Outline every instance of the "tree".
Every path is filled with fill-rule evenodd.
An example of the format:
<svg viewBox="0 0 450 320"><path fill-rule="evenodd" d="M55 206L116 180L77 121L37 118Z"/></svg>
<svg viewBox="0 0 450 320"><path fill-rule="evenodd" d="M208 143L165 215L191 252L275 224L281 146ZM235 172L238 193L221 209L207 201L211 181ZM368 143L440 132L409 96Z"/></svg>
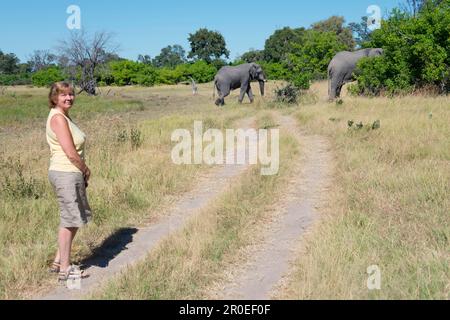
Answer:
<svg viewBox="0 0 450 320"><path fill-rule="evenodd" d="M77 33L73 33L68 41L62 41L59 50L61 53L60 61L65 61L67 70L74 79L76 74L78 71L82 74L78 80L77 78L77 85L81 88L80 93L84 91L91 95L95 95L97 86L96 77L96 70L103 62L104 64L110 53L111 54L115 52L111 47L112 35L104 32L97 33L90 39L85 32Z"/></svg>
<svg viewBox="0 0 450 320"><path fill-rule="evenodd" d="M446 0L405 0L405 2L400 5L400 9L412 17L416 18L422 10L432 7L436 7L438 6Z"/></svg>
<svg viewBox="0 0 450 320"><path fill-rule="evenodd" d="M368 18L369 17L365 16L361 18L361 22L359 23L354 23L354 22L349 24L349 27L356 36L355 35L355 40L358 47L361 47L363 43L368 41L370 40L371 30L369 29L368 22Z"/></svg>
<svg viewBox="0 0 450 320"><path fill-rule="evenodd" d="M12 53L6 54L4 54L0 49L0 74L15 74L20 71L19 70L19 66L18 65L20 61L19 60L16 55Z"/></svg>
<svg viewBox="0 0 450 320"><path fill-rule="evenodd" d="M153 61L153 65L158 68L163 67L174 68L178 65L182 64L186 62L186 53L182 46L176 45L171 46L169 45L161 50L161 52Z"/></svg>
<svg viewBox="0 0 450 320"><path fill-rule="evenodd" d="M52 54L49 50L37 50L33 52L33 53L30 57L28 63L30 69L33 73L49 67L51 66L55 66L57 59L56 55Z"/></svg>
<svg viewBox="0 0 450 320"><path fill-rule="evenodd" d="M353 33L351 27L344 27L345 21L344 17L338 16L333 16L325 20L317 22L312 25L312 29L317 31L324 32L331 32L336 34L341 42L345 44L346 50L352 51L355 47L355 41L353 37Z"/></svg>
<svg viewBox="0 0 450 320"><path fill-rule="evenodd" d="M302 83L302 87L306 89L307 87L305 84L306 80L321 79L326 78L327 74L326 75L328 64L337 52L344 50L346 46L334 32L323 32L315 30L307 30L303 39L303 44L293 44L294 51L289 55L288 62L288 66L292 71L292 78Z"/></svg>
<svg viewBox="0 0 450 320"><path fill-rule="evenodd" d="M259 50L251 49L251 50L245 53L241 56L239 60L241 60L247 63L249 63L263 61L265 57L264 56L264 52L263 50Z"/></svg>
<svg viewBox="0 0 450 320"><path fill-rule="evenodd" d="M210 64L213 60L217 60L224 56L228 59L230 53L227 49L225 40L223 36L219 32L215 31L211 31L203 27L193 34L189 34L188 42L190 42L191 50L189 53L188 58L192 58L196 60L203 60Z"/></svg>
<svg viewBox="0 0 450 320"><path fill-rule="evenodd" d="M152 63L152 59L150 55L144 55L140 54L138 57L137 61L140 63L146 64L147 65L151 65Z"/></svg>
<svg viewBox="0 0 450 320"><path fill-rule="evenodd" d="M277 30L267 39L265 43L264 54L264 60L271 62L278 63L284 61L287 56L293 51L292 44L295 43L300 43L305 30L304 28L294 29L289 28L291 27L285 27L285 28Z"/></svg>
<svg viewBox="0 0 450 320"><path fill-rule="evenodd" d="M426 86L436 88L438 92L445 93L450 91L450 0L444 0L438 4L434 1L423 7L415 18L407 12L403 12L397 9L392 12L389 18L382 22L381 29L373 31L369 42L364 46L371 47L382 47L386 54L379 59L362 60L358 65L357 84L352 91L359 94L379 94L384 91L393 94L410 91Z"/></svg>
<svg viewBox="0 0 450 320"><path fill-rule="evenodd" d="M50 67L43 68L36 72L32 75L32 82L34 86L42 87L47 86L49 86L54 83L60 81L64 80L64 76L62 72L58 67L54 66L50 66Z"/></svg>
<svg viewBox="0 0 450 320"><path fill-rule="evenodd" d="M405 3L401 4L400 7L402 10L403 11L409 14L413 17L416 17L424 5L426 1L424 0L406 0Z"/></svg>

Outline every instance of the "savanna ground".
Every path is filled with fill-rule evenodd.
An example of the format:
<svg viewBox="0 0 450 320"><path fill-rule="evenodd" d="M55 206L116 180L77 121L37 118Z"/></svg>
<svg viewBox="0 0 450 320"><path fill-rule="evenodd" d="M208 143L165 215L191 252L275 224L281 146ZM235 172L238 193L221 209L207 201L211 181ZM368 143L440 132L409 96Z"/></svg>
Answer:
<svg viewBox="0 0 450 320"><path fill-rule="evenodd" d="M147 88L103 88L99 97L78 96L72 115L89 137L87 162L94 173L88 196L95 213L93 223L79 234L74 247L75 262L90 256L103 241L122 228L151 224L164 216L165 209L180 195L192 189L198 176L211 169L205 166L174 166L170 158L172 146L171 133L178 128L192 129L194 120L203 120L206 128L233 128L239 119L255 117L259 128L277 127L276 114L281 113L294 117L302 131L326 137L332 146L335 160L333 182L319 220L303 241L299 241L297 258L276 297L282 299L396 299L450 299L450 120L450 99L446 97L409 96L396 98L375 98L345 97L342 105L326 103L326 83L316 83L298 106L286 107L271 103L271 96L257 100L255 104L237 105L235 92L224 109L215 108L212 101L212 85L201 85L198 96L193 96L189 87L184 85ZM94 294L95 298L116 299L166 299L205 298L210 284L220 277L229 264L239 264L238 251L251 243L260 225L269 220L273 205L283 193L283 187L288 180L297 154L303 150L289 132L282 128L281 167L278 176L262 177L257 167L247 171L233 187L188 223L182 231L168 238L143 261L107 283ZM47 178L49 152L45 139L46 100L47 90L22 87L7 87L0 96L0 299L30 298L54 285L55 279L46 272L56 249L56 231L59 223L57 204ZM367 267L377 264L382 272L382 289L373 291L367 289ZM370 128L377 119L381 128L374 130ZM350 119L356 123L348 129ZM268 93L277 85L271 83Z"/></svg>

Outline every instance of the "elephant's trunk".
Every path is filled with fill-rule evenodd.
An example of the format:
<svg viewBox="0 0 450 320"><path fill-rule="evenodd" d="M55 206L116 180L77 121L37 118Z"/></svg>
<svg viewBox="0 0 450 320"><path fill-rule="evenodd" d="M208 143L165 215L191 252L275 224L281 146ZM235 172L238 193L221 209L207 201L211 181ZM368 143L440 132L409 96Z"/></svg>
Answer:
<svg viewBox="0 0 450 320"><path fill-rule="evenodd" d="M261 96L264 96L265 92L265 81L259 81Z"/></svg>

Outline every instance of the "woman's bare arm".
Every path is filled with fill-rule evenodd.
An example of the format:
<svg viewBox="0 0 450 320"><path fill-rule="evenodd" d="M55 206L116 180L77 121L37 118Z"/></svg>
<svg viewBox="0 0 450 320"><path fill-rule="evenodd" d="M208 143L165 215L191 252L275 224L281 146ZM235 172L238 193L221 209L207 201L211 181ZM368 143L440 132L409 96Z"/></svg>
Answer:
<svg viewBox="0 0 450 320"><path fill-rule="evenodd" d="M50 123L51 128L54 132L63 150L72 164L78 168L84 175L87 181L90 176L90 171L89 169L76 150L70 130L67 121L64 116L58 114L53 116Z"/></svg>

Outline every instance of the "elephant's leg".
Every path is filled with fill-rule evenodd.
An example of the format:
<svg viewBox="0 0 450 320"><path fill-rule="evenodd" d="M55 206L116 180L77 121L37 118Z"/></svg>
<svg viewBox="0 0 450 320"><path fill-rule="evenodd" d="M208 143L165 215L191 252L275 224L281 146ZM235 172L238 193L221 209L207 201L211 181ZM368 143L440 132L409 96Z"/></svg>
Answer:
<svg viewBox="0 0 450 320"><path fill-rule="evenodd" d="M336 90L336 97L340 98L341 94L341 91L344 84L343 83L339 85Z"/></svg>
<svg viewBox="0 0 450 320"><path fill-rule="evenodd" d="M253 95L251 86L249 85L247 90L247 94L249 98L251 103L255 102L254 101L254 95Z"/></svg>
<svg viewBox="0 0 450 320"><path fill-rule="evenodd" d="M330 81L330 92L329 96L330 100L335 100L335 99L340 97L340 88L342 88L343 84L342 79L341 77L335 76Z"/></svg>
<svg viewBox="0 0 450 320"><path fill-rule="evenodd" d="M225 105L225 97L227 97L230 93L230 88L226 87L227 86L222 86L218 85L218 89L219 97L216 102L216 105L221 106Z"/></svg>
<svg viewBox="0 0 450 320"><path fill-rule="evenodd" d="M244 99L245 95L247 92L249 84L245 84L241 86L240 90L239 103L242 103Z"/></svg>
<svg viewBox="0 0 450 320"><path fill-rule="evenodd" d="M337 93L337 85L334 80L330 80L329 87L329 100L332 101L336 99Z"/></svg>

